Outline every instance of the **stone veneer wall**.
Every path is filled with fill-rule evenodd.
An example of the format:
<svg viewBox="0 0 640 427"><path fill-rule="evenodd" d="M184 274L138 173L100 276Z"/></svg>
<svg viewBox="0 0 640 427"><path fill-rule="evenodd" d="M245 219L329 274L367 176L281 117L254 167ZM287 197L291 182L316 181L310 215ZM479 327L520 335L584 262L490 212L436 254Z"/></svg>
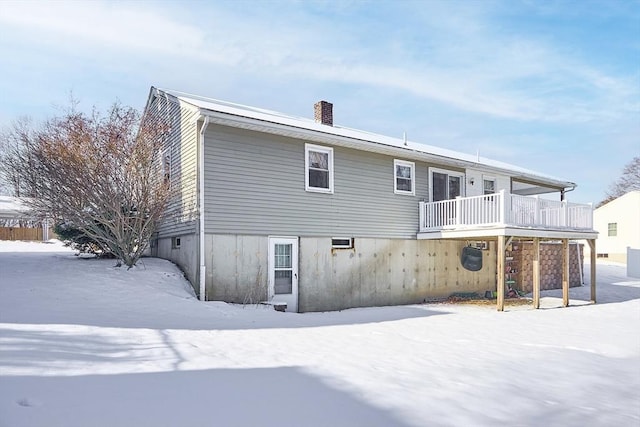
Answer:
<svg viewBox="0 0 640 427"><path fill-rule="evenodd" d="M507 261L507 268L511 267L516 273L509 273L516 281L515 288L528 293L532 292L533 280L533 243L515 241L510 245L511 249L506 255L514 258L512 262ZM562 289L562 244L553 242L540 243L540 290ZM581 269L584 274L584 244L570 243L569 287L582 286Z"/></svg>

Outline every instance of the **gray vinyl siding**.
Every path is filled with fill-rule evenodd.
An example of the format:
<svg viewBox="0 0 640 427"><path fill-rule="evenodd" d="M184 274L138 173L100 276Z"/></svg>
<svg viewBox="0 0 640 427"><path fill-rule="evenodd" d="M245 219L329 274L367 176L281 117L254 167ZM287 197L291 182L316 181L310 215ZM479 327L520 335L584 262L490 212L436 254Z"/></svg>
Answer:
<svg viewBox="0 0 640 427"><path fill-rule="evenodd" d="M415 196L394 194L394 157L334 146L334 194L305 192L305 141L301 140L210 124L205 137L205 229L207 233L264 235L287 235L302 236L415 238L418 230L418 201L428 198L428 164L415 161L416 189Z"/></svg>
<svg viewBox="0 0 640 427"><path fill-rule="evenodd" d="M186 106L181 106L176 99L162 97L155 100L152 104L150 110L164 118L170 126L169 136L165 142L165 149L170 149L171 159L171 195L164 220L158 225L158 237L182 235L195 233L197 228L197 148L197 126L194 120L198 114L197 109Z"/></svg>

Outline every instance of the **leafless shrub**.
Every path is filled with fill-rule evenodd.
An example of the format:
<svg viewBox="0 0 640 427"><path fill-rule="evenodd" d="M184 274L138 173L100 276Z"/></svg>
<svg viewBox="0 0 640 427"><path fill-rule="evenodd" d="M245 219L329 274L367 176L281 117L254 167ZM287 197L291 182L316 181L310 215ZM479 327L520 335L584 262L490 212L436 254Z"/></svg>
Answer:
<svg viewBox="0 0 640 427"><path fill-rule="evenodd" d="M143 117L134 109L115 104L103 116L95 110L89 116L72 109L61 116L52 118L37 128L20 122L2 139L13 147L6 156L10 159L5 175L20 193L29 198L26 203L39 216L69 223L85 233L129 267L133 266L141 256L164 212L169 196L169 186L163 175L162 148L164 126L152 117Z"/></svg>

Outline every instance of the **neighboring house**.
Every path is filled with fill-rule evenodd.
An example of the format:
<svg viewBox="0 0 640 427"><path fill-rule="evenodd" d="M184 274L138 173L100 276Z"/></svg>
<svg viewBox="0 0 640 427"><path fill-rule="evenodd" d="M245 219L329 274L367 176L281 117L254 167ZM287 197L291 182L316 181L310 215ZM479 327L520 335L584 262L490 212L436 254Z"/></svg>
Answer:
<svg viewBox="0 0 640 427"><path fill-rule="evenodd" d="M49 221L40 221L33 218L29 209L25 204L23 198L7 196L0 196L0 240L49 240Z"/></svg>
<svg viewBox="0 0 640 427"><path fill-rule="evenodd" d="M488 159L333 125L332 104L322 101L315 105L315 120L297 118L265 110L152 87L145 111L167 121L171 130L166 134L164 165L175 196L152 244L153 254L179 263L201 299L235 302L283 301L291 311L337 310L352 307L417 303L458 292L481 292L498 289L499 310L508 276L495 273L510 268L504 256L513 241L586 239L595 244L591 207L558 200L576 184ZM463 248L478 243L483 249L478 257L477 250L465 269L460 261ZM555 192L557 202L528 196Z"/></svg>
<svg viewBox="0 0 640 427"><path fill-rule="evenodd" d="M634 249L640 249L640 191L635 190L627 193L594 210L594 229L599 233L597 253L597 257L623 263L627 263L627 247Z"/></svg>
<svg viewBox="0 0 640 427"><path fill-rule="evenodd" d="M8 196L0 196L0 225L5 226L20 226L19 222L29 218L29 209L24 204L20 198Z"/></svg>

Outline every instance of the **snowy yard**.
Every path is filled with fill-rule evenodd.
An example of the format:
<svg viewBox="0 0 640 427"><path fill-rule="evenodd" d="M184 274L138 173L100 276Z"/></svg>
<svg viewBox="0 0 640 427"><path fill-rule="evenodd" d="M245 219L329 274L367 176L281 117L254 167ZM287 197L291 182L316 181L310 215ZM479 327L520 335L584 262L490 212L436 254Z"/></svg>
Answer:
<svg viewBox="0 0 640 427"><path fill-rule="evenodd" d="M175 266L159 259L144 259L144 266L130 271L113 267L113 260L84 260L57 244L0 242L0 426L372 426L640 426L640 280L627 278L623 265L598 265L598 305L588 305L589 286L571 289L571 308L561 308L561 291L543 291L542 310L510 306L504 314L487 307L437 304L345 310L341 312L296 314L276 312L270 309L198 302Z"/></svg>

